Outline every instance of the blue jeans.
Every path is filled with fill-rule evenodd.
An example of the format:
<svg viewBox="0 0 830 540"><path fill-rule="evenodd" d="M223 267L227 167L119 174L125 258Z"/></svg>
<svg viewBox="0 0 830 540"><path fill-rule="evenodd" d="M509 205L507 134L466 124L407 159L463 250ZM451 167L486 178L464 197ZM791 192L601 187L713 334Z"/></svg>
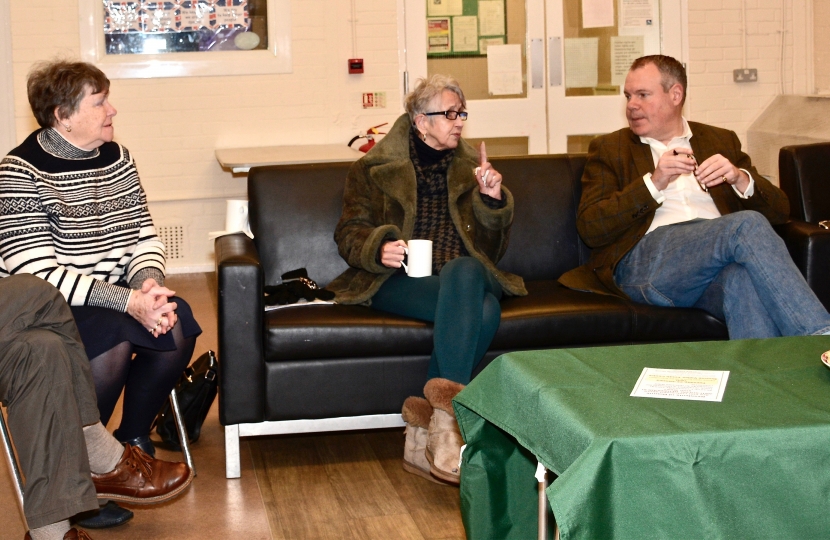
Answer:
<svg viewBox="0 0 830 540"><path fill-rule="evenodd" d="M830 331L830 315L812 291L793 262L782 239L777 235L765 217L755 211L742 211L710 220L696 220L657 228L642 239L620 262L615 271L615 281L622 291L636 302L668 307L698 307L725 321L731 339L759 338L819 334Z"/></svg>
<svg viewBox="0 0 830 540"><path fill-rule="evenodd" d="M501 313L499 302L503 290L493 275L477 260L471 257L459 257L445 264L439 275L413 279L403 274L395 274L386 281L372 298L372 307L379 310L434 323L434 346L427 378L441 377L463 384L469 383L473 370L485 354L499 326Z"/></svg>

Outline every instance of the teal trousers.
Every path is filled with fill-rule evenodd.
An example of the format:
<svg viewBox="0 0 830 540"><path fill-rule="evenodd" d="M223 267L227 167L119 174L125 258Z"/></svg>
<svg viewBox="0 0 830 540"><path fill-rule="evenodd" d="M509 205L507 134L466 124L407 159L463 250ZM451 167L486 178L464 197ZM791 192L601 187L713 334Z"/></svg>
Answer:
<svg viewBox="0 0 830 540"><path fill-rule="evenodd" d="M499 302L503 292L496 278L475 258L466 256L457 258L445 264L438 276L412 278L404 274L395 274L386 281L372 299L372 307L379 310L434 323L434 345L427 378L441 377L463 384L469 383L473 371L485 354L499 326L501 312Z"/></svg>

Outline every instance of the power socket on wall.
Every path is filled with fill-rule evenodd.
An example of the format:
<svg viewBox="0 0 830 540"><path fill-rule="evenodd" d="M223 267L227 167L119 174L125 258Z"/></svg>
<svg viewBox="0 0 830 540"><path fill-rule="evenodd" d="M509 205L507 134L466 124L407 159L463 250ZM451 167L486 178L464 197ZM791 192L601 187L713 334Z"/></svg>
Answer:
<svg viewBox="0 0 830 540"><path fill-rule="evenodd" d="M733 81L738 83L758 82L758 74L757 69L753 68L747 69L733 69Z"/></svg>

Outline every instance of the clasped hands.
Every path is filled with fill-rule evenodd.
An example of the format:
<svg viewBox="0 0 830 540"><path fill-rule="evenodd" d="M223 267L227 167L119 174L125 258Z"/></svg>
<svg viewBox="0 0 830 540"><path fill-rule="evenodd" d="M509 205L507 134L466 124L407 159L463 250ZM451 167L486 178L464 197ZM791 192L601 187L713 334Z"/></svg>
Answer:
<svg viewBox="0 0 830 540"><path fill-rule="evenodd" d="M698 164L691 149L685 148L677 148L671 151L665 151L660 158L651 179L655 187L662 191L681 174L693 174L701 187L705 190L723 183L734 186L743 194L749 186L749 178L747 174L733 165L728 159L720 154L716 154L708 158L702 163Z"/></svg>
<svg viewBox="0 0 830 540"><path fill-rule="evenodd" d="M178 320L175 311L178 305L174 302L169 302L169 298L175 296L175 291L159 285L154 279L150 278L143 282L141 289L133 290L128 303L127 312L155 337L162 335L173 329Z"/></svg>

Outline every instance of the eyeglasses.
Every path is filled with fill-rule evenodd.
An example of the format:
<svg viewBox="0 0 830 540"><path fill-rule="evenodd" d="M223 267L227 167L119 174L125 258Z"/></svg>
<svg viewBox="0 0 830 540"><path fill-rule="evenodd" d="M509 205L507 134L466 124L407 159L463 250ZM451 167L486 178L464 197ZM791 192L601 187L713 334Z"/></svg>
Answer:
<svg viewBox="0 0 830 540"><path fill-rule="evenodd" d="M424 113L425 116L432 116L441 115L445 116L449 120L454 120L460 117L462 121L466 121L468 116L468 112L462 112L451 110L446 111L432 112L428 113Z"/></svg>

